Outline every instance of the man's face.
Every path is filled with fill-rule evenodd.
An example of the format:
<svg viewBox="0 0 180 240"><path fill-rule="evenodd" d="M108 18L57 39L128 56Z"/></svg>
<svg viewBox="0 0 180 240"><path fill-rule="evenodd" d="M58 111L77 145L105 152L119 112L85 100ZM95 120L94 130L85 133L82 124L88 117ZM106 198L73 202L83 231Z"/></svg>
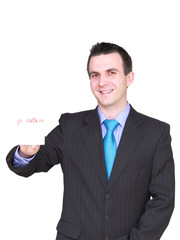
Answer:
<svg viewBox="0 0 180 240"><path fill-rule="evenodd" d="M125 107L127 103L127 87L133 82L134 76L133 71L126 76L125 77L123 66L123 62L121 56L117 53L110 53L110 54L95 56L92 57L89 64L89 72L91 89L98 102L99 107L102 111L110 109L116 111Z"/></svg>

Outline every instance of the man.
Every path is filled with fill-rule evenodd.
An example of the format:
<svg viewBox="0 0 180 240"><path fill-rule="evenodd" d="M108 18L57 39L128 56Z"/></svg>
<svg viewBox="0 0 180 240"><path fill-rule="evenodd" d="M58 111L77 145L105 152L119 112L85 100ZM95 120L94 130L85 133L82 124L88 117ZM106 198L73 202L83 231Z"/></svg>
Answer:
<svg viewBox="0 0 180 240"><path fill-rule="evenodd" d="M134 77L131 58L123 48L111 43L98 43L92 47L87 66L92 91L99 105L96 109L73 114L63 114L59 121L59 125L48 135L44 146L22 146L13 148L7 157L7 162L11 170L17 174L26 177L38 172L46 172L56 164L61 164L64 177L64 189L63 208L61 218L57 226L57 240L79 239L86 240L159 240L169 222L174 206L174 167L169 130L169 125L136 112L127 101L127 89L133 81Z"/></svg>

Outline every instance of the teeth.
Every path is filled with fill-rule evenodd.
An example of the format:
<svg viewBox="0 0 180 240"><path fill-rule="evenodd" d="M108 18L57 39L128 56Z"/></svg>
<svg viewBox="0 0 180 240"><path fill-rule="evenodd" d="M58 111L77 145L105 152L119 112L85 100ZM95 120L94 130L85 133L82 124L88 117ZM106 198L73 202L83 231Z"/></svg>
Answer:
<svg viewBox="0 0 180 240"><path fill-rule="evenodd" d="M107 90L109 91L102 91L100 92L104 94L112 92L112 90Z"/></svg>

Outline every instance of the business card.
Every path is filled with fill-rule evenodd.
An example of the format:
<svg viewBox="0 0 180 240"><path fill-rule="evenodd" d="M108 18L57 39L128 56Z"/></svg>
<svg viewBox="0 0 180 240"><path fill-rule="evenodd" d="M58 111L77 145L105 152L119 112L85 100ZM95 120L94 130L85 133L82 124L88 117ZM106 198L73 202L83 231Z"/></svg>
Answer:
<svg viewBox="0 0 180 240"><path fill-rule="evenodd" d="M18 144L21 145L44 145L45 143L45 126L44 122L19 122L17 130L17 134Z"/></svg>

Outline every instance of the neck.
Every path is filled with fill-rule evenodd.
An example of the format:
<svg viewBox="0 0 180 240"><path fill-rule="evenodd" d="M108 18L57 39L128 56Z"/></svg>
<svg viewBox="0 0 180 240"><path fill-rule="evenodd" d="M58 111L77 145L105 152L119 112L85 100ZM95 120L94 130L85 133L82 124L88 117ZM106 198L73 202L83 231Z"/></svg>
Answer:
<svg viewBox="0 0 180 240"><path fill-rule="evenodd" d="M103 114L109 119L115 119L120 112L122 112L127 105L127 101L123 104L122 104L117 107L109 106L104 106L106 107L99 105L99 107L100 109Z"/></svg>

